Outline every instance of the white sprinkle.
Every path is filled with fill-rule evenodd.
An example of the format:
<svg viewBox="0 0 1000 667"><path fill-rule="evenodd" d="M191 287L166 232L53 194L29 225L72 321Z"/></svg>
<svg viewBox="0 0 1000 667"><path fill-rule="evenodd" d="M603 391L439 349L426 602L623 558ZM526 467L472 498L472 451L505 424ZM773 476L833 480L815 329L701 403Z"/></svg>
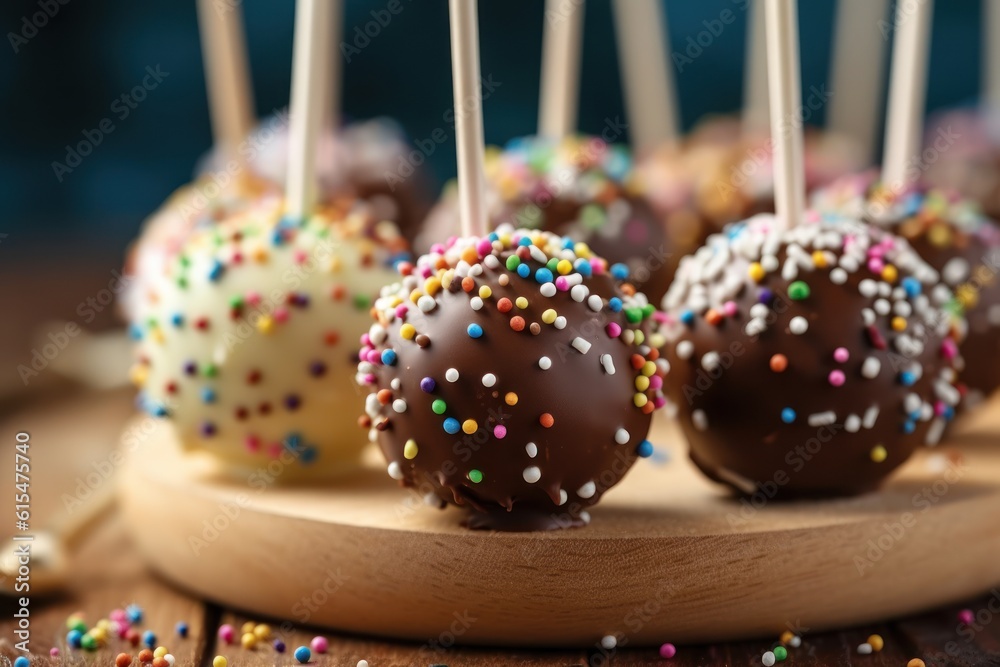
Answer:
<svg viewBox="0 0 1000 667"><path fill-rule="evenodd" d="M761 258L760 263L764 270L769 273L774 271L778 269L779 265L779 261L775 255L765 255Z"/></svg>
<svg viewBox="0 0 1000 667"><path fill-rule="evenodd" d="M554 327L559 330L564 329L567 325L567 319L563 316L558 316L553 323Z"/></svg>
<svg viewBox="0 0 1000 667"><path fill-rule="evenodd" d="M475 296L470 300L470 304L473 310L479 311L484 307L484 303L481 297Z"/></svg>
<svg viewBox="0 0 1000 667"><path fill-rule="evenodd" d="M611 635L607 635L602 638L600 643L603 649L609 650L614 649L617 645L617 640L615 636Z"/></svg>
<svg viewBox="0 0 1000 667"><path fill-rule="evenodd" d="M441 507L441 499L437 495L432 492L428 492L423 496L423 500L426 505L433 507Z"/></svg>
<svg viewBox="0 0 1000 667"><path fill-rule="evenodd" d="M388 465L387 470L390 477L396 480L402 480L404 476L403 471L401 467L397 462L393 461Z"/></svg>
<svg viewBox="0 0 1000 667"><path fill-rule="evenodd" d="M630 438L629 432L623 428L619 428L616 432L614 438L616 443L620 445L627 444Z"/></svg>
<svg viewBox="0 0 1000 667"><path fill-rule="evenodd" d="M854 414L850 414L846 419L844 425L845 430L850 433L854 433L860 430L861 424L861 418Z"/></svg>
<svg viewBox="0 0 1000 667"><path fill-rule="evenodd" d="M815 413L809 416L807 420L809 426L816 427L832 424L836 422L836 413L833 411L824 411L826 412Z"/></svg>
<svg viewBox="0 0 1000 667"><path fill-rule="evenodd" d="M573 299L578 302L582 302L586 299L589 294L589 288L584 285L576 285L570 289L570 294Z"/></svg>
<svg viewBox="0 0 1000 667"><path fill-rule="evenodd" d="M588 499L594 496L596 492L596 485L594 481L589 481L586 483L577 490L577 495L581 498Z"/></svg>
<svg viewBox="0 0 1000 667"><path fill-rule="evenodd" d="M582 521L584 525L588 525L591 521L591 516L589 512L585 511L580 511L579 516L580 520Z"/></svg>
<svg viewBox="0 0 1000 667"><path fill-rule="evenodd" d="M744 331L747 336L752 337L756 336L766 331L767 327L766 321L761 318L755 318L750 320L744 328Z"/></svg>
<svg viewBox="0 0 1000 667"><path fill-rule="evenodd" d="M954 406L958 404L961 399L961 394L955 387L944 381L939 380L935 382L934 387L935 395L940 399L949 405Z"/></svg>
<svg viewBox="0 0 1000 667"><path fill-rule="evenodd" d="M600 356L600 361L605 371L609 375L615 375L615 368L613 360L610 354L606 353Z"/></svg>
<svg viewBox="0 0 1000 667"><path fill-rule="evenodd" d="M679 358L685 360L690 358L694 351L694 344L689 340L680 341L676 346L676 353Z"/></svg>
<svg viewBox="0 0 1000 667"><path fill-rule="evenodd" d="M448 368L445 373L445 377L448 382L456 382L459 378L459 372L454 368Z"/></svg>
<svg viewBox="0 0 1000 667"><path fill-rule="evenodd" d="M587 354L589 351L592 345L589 341L586 340L581 337L577 337L572 341L571 346L582 354Z"/></svg>
<svg viewBox="0 0 1000 667"><path fill-rule="evenodd" d="M486 267L491 269L495 269L499 268L500 264L499 259L495 255L489 254L483 258L483 263Z"/></svg>
<svg viewBox="0 0 1000 667"><path fill-rule="evenodd" d="M889 302L885 299L880 298L874 302L874 309L877 314L884 316L888 315L891 311L891 306Z"/></svg>
<svg viewBox="0 0 1000 667"><path fill-rule="evenodd" d="M867 655L871 654L873 650L872 646L868 643L861 643L857 648L857 653L863 655Z"/></svg>
<svg viewBox="0 0 1000 667"><path fill-rule="evenodd" d="M873 379L878 376L881 366L881 362L876 357L868 357L863 363L861 370L862 376L868 379Z"/></svg>
<svg viewBox="0 0 1000 667"><path fill-rule="evenodd" d="M539 359L538 363L539 367L543 370L548 370L552 364L551 359L546 356L544 356Z"/></svg>
<svg viewBox="0 0 1000 667"><path fill-rule="evenodd" d="M166 654L165 653L164 658L170 667L174 667L174 666L176 662L176 657L171 654Z"/></svg>
<svg viewBox="0 0 1000 667"><path fill-rule="evenodd" d="M555 284L551 282L545 283L540 287L540 292L543 297L551 297L555 295L557 291Z"/></svg>
<svg viewBox="0 0 1000 667"><path fill-rule="evenodd" d="M969 274L970 267L968 262L961 258L957 257L952 259L943 267L941 275L945 282L954 287L965 280Z"/></svg>
<svg viewBox="0 0 1000 667"><path fill-rule="evenodd" d="M920 410L922 405L921 397L914 393L909 393L904 399L904 410L907 414L911 414Z"/></svg>
<svg viewBox="0 0 1000 667"><path fill-rule="evenodd" d="M530 442L525 445L526 452L530 458L536 457L538 452L536 444L532 442Z"/></svg>
<svg viewBox="0 0 1000 667"><path fill-rule="evenodd" d="M548 258L539 246L531 245L527 246L532 257L535 261L541 264L545 264L547 262Z"/></svg>
<svg viewBox="0 0 1000 667"><path fill-rule="evenodd" d="M600 312L603 307L603 301L600 296L596 295L592 295L588 298L587 303L590 309L596 312Z"/></svg>
<svg viewBox="0 0 1000 667"><path fill-rule="evenodd" d="M524 469L522 474L524 479L527 483L534 483L539 481L541 475L540 470L537 466L531 466Z"/></svg>
<svg viewBox="0 0 1000 667"><path fill-rule="evenodd" d="M390 382L390 386L393 390L398 391L401 386L401 379L397 377L398 378L393 378Z"/></svg>
<svg viewBox="0 0 1000 667"><path fill-rule="evenodd" d="M694 411L692 414L692 422L696 429L700 431L705 431L708 427L708 421L707 416L704 411L699 409Z"/></svg>
<svg viewBox="0 0 1000 667"><path fill-rule="evenodd" d="M568 500L568 493L564 489L560 489L559 494L560 500L558 504L561 506L565 504Z"/></svg>
<svg viewBox="0 0 1000 667"><path fill-rule="evenodd" d="M770 310L766 304L760 303L756 303L750 308L749 313L750 317L755 319L758 318L765 318L769 315Z"/></svg>
<svg viewBox="0 0 1000 667"><path fill-rule="evenodd" d="M870 429L874 426L879 414L879 406L872 406L865 412L862 424L865 429Z"/></svg>
<svg viewBox="0 0 1000 667"><path fill-rule="evenodd" d="M933 446L938 444L946 426L945 420L939 418L932 421L925 438L925 444Z"/></svg>
<svg viewBox="0 0 1000 667"><path fill-rule="evenodd" d="M426 313L430 312L435 309L436 305L435 299L427 295L424 295L418 298L417 305L422 312Z"/></svg>
<svg viewBox="0 0 1000 667"><path fill-rule="evenodd" d="M372 343L377 346L385 342L387 335L385 328L375 322L369 329L369 337Z"/></svg>
<svg viewBox="0 0 1000 667"><path fill-rule="evenodd" d="M703 355L701 362L702 367L708 372L712 372L720 366L721 360L720 356L717 352L711 351Z"/></svg>
<svg viewBox="0 0 1000 667"><path fill-rule="evenodd" d="M796 635L792 637L789 643L790 647L796 648L800 647L802 642L801 637Z"/></svg>
<svg viewBox="0 0 1000 667"><path fill-rule="evenodd" d="M808 322L803 316L797 316L792 318L789 324L789 329L792 334L797 335L803 335L808 329Z"/></svg>
<svg viewBox="0 0 1000 667"><path fill-rule="evenodd" d="M773 652L768 651L763 654L761 659L762 663L765 667L771 667L775 664L776 658Z"/></svg>
<svg viewBox="0 0 1000 667"><path fill-rule="evenodd" d="M487 373L482 378L482 384L486 387L493 387L496 383L496 376L491 373Z"/></svg>
<svg viewBox="0 0 1000 667"><path fill-rule="evenodd" d="M875 281L870 279L864 279L859 284L859 291L861 295L867 298L871 298L876 296L878 292L878 287Z"/></svg>
<svg viewBox="0 0 1000 667"><path fill-rule="evenodd" d="M830 278L833 283L839 285L846 283L848 276L847 272L842 268L838 267L831 270L830 274Z"/></svg>
<svg viewBox="0 0 1000 667"><path fill-rule="evenodd" d="M404 413L407 408L407 404L405 400L401 399L396 399L393 403L393 409L398 413Z"/></svg>
<svg viewBox="0 0 1000 667"><path fill-rule="evenodd" d="M863 322L865 326L871 326L875 324L876 320L876 316L873 310L869 308L862 309L862 316Z"/></svg>
<svg viewBox="0 0 1000 667"><path fill-rule="evenodd" d="M910 303L904 300L897 300L893 306L893 311L895 315L906 318L912 314L912 307Z"/></svg>

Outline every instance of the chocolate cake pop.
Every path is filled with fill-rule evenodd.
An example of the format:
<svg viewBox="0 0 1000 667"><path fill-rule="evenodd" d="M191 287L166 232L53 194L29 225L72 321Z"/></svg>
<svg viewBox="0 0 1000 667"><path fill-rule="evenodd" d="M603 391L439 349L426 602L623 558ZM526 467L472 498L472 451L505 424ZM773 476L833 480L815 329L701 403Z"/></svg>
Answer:
<svg viewBox="0 0 1000 667"><path fill-rule="evenodd" d="M955 293L968 324L960 346L961 357L955 363L963 390L970 390L964 405L971 407L1000 387L1000 280L996 275L1000 267L1000 229L995 222L981 214L975 203L952 192L920 186L896 192L878 183L874 174L865 174L843 179L815 195L814 202L817 208L861 217L905 239Z"/></svg>
<svg viewBox="0 0 1000 667"><path fill-rule="evenodd" d="M357 381L371 392L366 401L367 421L388 462L388 474L405 486L417 488L434 506L451 503L472 509L469 526L508 529L542 529L587 523L587 509L622 478L638 457L649 456L653 448L646 438L653 410L665 404L661 389L667 367L645 328L655 308L631 285L625 264L610 265L592 254L587 245L546 232L501 226L486 238L453 238L445 245L437 244L414 265L400 264L401 280L383 289L373 309L377 322L363 339Z"/></svg>
<svg viewBox="0 0 1000 667"><path fill-rule="evenodd" d="M368 328L371 295L394 275L388 266L406 247L392 223L379 222L362 208L322 208L303 221L285 218L283 198L266 194L208 227L194 230L163 263L163 272L151 276L136 309L132 332L138 343L133 377L141 388L140 405L152 414L168 418L183 449L209 452L231 471L244 471L279 458L282 479L332 476L351 466L366 442L355 431L357 392L352 380L356 359L350 344Z"/></svg>
<svg viewBox="0 0 1000 667"><path fill-rule="evenodd" d="M513 140L503 150L490 149L486 156L487 202L490 227L494 228L504 223L517 227L540 229L587 243L595 253L614 263L627 264L635 286L656 301L665 292L674 268L682 255L695 247L689 239L694 238L679 224L663 227L631 177L631 156L622 145L610 145L596 137L573 136L558 140L529 137ZM426 251L433 242L447 237L457 226L457 197L452 186L430 215L415 245L418 250Z"/></svg>
<svg viewBox="0 0 1000 667"><path fill-rule="evenodd" d="M948 363L958 352L950 334L956 325L952 292L903 240L852 219L832 217L821 220L814 212L792 229L783 232L774 216L763 214L709 238L707 245L683 260L664 302L665 356L671 365L666 388L679 410L679 422L689 441L692 460L710 477L747 494L764 488L770 496L782 497L856 494L872 490L922 443L936 444L961 399Z"/></svg>

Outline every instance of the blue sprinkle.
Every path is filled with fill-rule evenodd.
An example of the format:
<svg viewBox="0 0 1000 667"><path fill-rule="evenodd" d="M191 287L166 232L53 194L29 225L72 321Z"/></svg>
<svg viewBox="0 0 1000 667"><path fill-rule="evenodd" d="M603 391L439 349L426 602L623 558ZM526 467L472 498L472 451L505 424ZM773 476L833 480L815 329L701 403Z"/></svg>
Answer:
<svg viewBox="0 0 1000 667"><path fill-rule="evenodd" d="M909 420L916 421L920 420L921 412L920 410L916 410L911 412L908 416Z"/></svg>
<svg viewBox="0 0 1000 667"><path fill-rule="evenodd" d="M585 259L581 258L574 263L574 267L578 273L585 277L590 277L592 274L592 267L589 261Z"/></svg>
<svg viewBox="0 0 1000 667"><path fill-rule="evenodd" d="M530 274L530 267L526 263L522 263L517 266L516 271L521 278L528 278Z"/></svg>
<svg viewBox="0 0 1000 667"><path fill-rule="evenodd" d="M271 239L272 244L276 246L281 246L284 242L284 236L282 230L280 229L276 229L272 232Z"/></svg>
<svg viewBox="0 0 1000 667"><path fill-rule="evenodd" d="M432 393L436 387L436 383L434 379L430 377L424 377L420 382L420 386L421 390L427 393Z"/></svg>
<svg viewBox="0 0 1000 667"><path fill-rule="evenodd" d="M143 616L143 612L142 608L135 604L131 604L126 607L126 616L131 624L136 624L141 623Z"/></svg>
<svg viewBox="0 0 1000 667"><path fill-rule="evenodd" d="M941 416L946 420L950 421L954 418L955 412L954 408L951 406L946 406Z"/></svg>
<svg viewBox="0 0 1000 667"><path fill-rule="evenodd" d="M499 240L499 235L495 232L490 232L487 237L491 242L495 242L495 241Z"/></svg>
<svg viewBox="0 0 1000 667"><path fill-rule="evenodd" d="M472 338L479 339L483 334L483 329L479 324L473 323L468 326L467 331L468 335Z"/></svg>
<svg viewBox="0 0 1000 667"><path fill-rule="evenodd" d="M904 217L911 217L919 212L923 202L923 198L921 194L917 192L914 192L904 198L903 202L904 206Z"/></svg>
<svg viewBox="0 0 1000 667"><path fill-rule="evenodd" d="M916 383L916 378L913 372L905 371L900 374L900 381L903 385L909 387Z"/></svg>
<svg viewBox="0 0 1000 667"><path fill-rule="evenodd" d="M224 265L218 260L214 260L208 274L209 280L213 282L218 281L222 275L224 271Z"/></svg>
<svg viewBox="0 0 1000 667"><path fill-rule="evenodd" d="M308 663L311 657L311 652L309 648L305 646L300 646L295 650L294 655L295 659L300 663Z"/></svg>
<svg viewBox="0 0 1000 667"><path fill-rule="evenodd" d="M174 313L171 317L171 323L176 327L181 327L184 323L184 316L180 313Z"/></svg>
<svg viewBox="0 0 1000 667"><path fill-rule="evenodd" d="M460 429L460 424L457 419L449 417L444 420L443 426L444 430L449 434L453 434L457 433Z"/></svg>
<svg viewBox="0 0 1000 667"><path fill-rule="evenodd" d="M207 387L202 390L201 394L201 398L204 403L214 403L216 399L216 394L213 389Z"/></svg>
<svg viewBox="0 0 1000 667"><path fill-rule="evenodd" d="M618 280L623 280L628 278L630 272L628 266L622 263L616 263L611 266L610 271L613 277Z"/></svg>
<svg viewBox="0 0 1000 667"><path fill-rule="evenodd" d="M568 250L572 250L575 245L574 241L569 237L563 237L562 242L562 248Z"/></svg>
<svg viewBox="0 0 1000 667"><path fill-rule="evenodd" d="M30 667L30 662L28 658L24 656L18 656L15 660L12 667Z"/></svg>
<svg viewBox="0 0 1000 667"><path fill-rule="evenodd" d="M71 630L67 633L66 640L68 645L73 648L81 648L82 644L82 634L79 630Z"/></svg>
<svg viewBox="0 0 1000 667"><path fill-rule="evenodd" d="M535 279L538 283L542 284L549 283L553 281L554 277L551 271L547 268L542 267L538 269L535 273Z"/></svg>
<svg viewBox="0 0 1000 667"><path fill-rule="evenodd" d="M642 458L648 458L652 456L654 451L653 445L649 440L644 440L637 445L636 454Z"/></svg>
<svg viewBox="0 0 1000 667"><path fill-rule="evenodd" d="M691 309L686 309L680 313L680 318L681 322L689 326L693 324L695 320L695 314Z"/></svg>
<svg viewBox="0 0 1000 667"><path fill-rule="evenodd" d="M132 324L129 328L129 335L132 340L137 341L141 341L143 337L143 332L141 327L136 324Z"/></svg>
<svg viewBox="0 0 1000 667"><path fill-rule="evenodd" d="M531 239L529 237L525 236L521 238L520 238L518 242L519 247L520 246L524 246L525 247L530 246L533 244Z"/></svg>
<svg viewBox="0 0 1000 667"><path fill-rule="evenodd" d="M618 297L613 297L608 301L608 306L611 311L616 313L621 311L623 307L623 301Z"/></svg>
<svg viewBox="0 0 1000 667"><path fill-rule="evenodd" d="M187 623L181 621L176 624L176 631L178 635L182 638L187 638L189 629Z"/></svg>
<svg viewBox="0 0 1000 667"><path fill-rule="evenodd" d="M286 448L293 451L298 450L302 448L302 438L300 434L296 433L291 433L286 436L283 442Z"/></svg>
<svg viewBox="0 0 1000 667"><path fill-rule="evenodd" d="M289 229L303 226L306 220L302 217L294 217L286 215L281 220L279 223L279 227Z"/></svg>
<svg viewBox="0 0 1000 667"><path fill-rule="evenodd" d="M397 354L394 350L390 349L386 349L381 353L381 357L382 363L388 366L392 366L396 364L397 360Z"/></svg>
<svg viewBox="0 0 1000 667"><path fill-rule="evenodd" d="M906 420L903 424L902 430L905 434L909 434L913 433L916 428L916 423L911 420Z"/></svg>
<svg viewBox="0 0 1000 667"><path fill-rule="evenodd" d="M150 406L150 411L153 416L157 417L164 418L168 416L168 412L166 408L163 404L156 403Z"/></svg>
<svg viewBox="0 0 1000 667"><path fill-rule="evenodd" d="M789 408L784 408L781 412L781 418L784 423L789 424L793 423L796 419L796 413L793 409Z"/></svg>
<svg viewBox="0 0 1000 667"><path fill-rule="evenodd" d="M143 633L142 638L142 643L148 647L148 648L153 649L156 647L157 641L156 635L152 631L148 630Z"/></svg>
<svg viewBox="0 0 1000 667"><path fill-rule="evenodd" d="M902 282L902 286L909 298L914 298L921 294L922 288L920 281L912 277L905 277Z"/></svg>
<svg viewBox="0 0 1000 667"><path fill-rule="evenodd" d="M303 449L298 459L305 465L308 465L312 463L317 459L318 453L316 447L309 445Z"/></svg>

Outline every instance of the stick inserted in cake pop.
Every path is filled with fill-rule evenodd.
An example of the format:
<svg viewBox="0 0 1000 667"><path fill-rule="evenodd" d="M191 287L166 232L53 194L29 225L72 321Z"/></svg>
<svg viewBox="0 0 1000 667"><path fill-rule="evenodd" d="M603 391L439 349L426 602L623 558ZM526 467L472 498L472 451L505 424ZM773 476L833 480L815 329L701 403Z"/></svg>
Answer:
<svg viewBox="0 0 1000 667"><path fill-rule="evenodd" d="M458 172L459 210L462 232L466 236L481 236L486 234L487 224L486 217L484 159L484 139L478 29L478 0L450 0L450 23Z"/></svg>
<svg viewBox="0 0 1000 667"><path fill-rule="evenodd" d="M933 10L933 0L924 0L923 2L898 4L895 17L896 33L893 47L890 84L886 121L883 178L884 185L893 190L899 190L910 184L920 174L908 174L908 164L920 151L926 91L926 85L931 19Z"/></svg>
<svg viewBox="0 0 1000 667"><path fill-rule="evenodd" d="M678 123L679 115L675 84L672 68L667 66L667 56L670 52L665 13L659 0L615 0L613 6L620 67L633 150L640 155L666 144L676 144L679 138Z"/></svg>
<svg viewBox="0 0 1000 667"><path fill-rule="evenodd" d="M879 27L886 19L889 2L885 0L841 0L838 5L834 37L835 41L831 75L832 80L828 126L831 131L853 139L862 150L867 159L874 159L876 137L879 127L884 69L886 40Z"/></svg>
<svg viewBox="0 0 1000 667"><path fill-rule="evenodd" d="M771 116L771 131L774 155L776 216L779 223L788 228L802 218L805 208L805 173L801 108L801 91L798 40L797 14L795 0L766 0L766 16L769 93Z"/></svg>
<svg viewBox="0 0 1000 667"><path fill-rule="evenodd" d="M767 64L766 27L763 4L763 0L751 0L748 8L744 79L742 120L744 133L749 136L768 133L769 128L768 68Z"/></svg>
<svg viewBox="0 0 1000 667"><path fill-rule="evenodd" d="M983 0L983 20L982 59L982 97L989 112L994 115L1000 108L1000 4L993 0ZM997 133L996 123L990 122L989 127L992 132ZM994 134L994 140L1000 139Z"/></svg>
<svg viewBox="0 0 1000 667"><path fill-rule="evenodd" d="M290 116L289 161L286 192L288 215L296 219L306 216L315 204L318 191L315 164L317 139L322 119L328 87L329 59L322 56L329 51L323 44L328 40L333 4L325 0L297 0L296 7Z"/></svg>
<svg viewBox="0 0 1000 667"><path fill-rule="evenodd" d="M542 63L538 134L545 138L558 139L576 131L584 8L584 0L569 2L562 0L547 0L545 10L545 26L543 36Z"/></svg>
<svg viewBox="0 0 1000 667"><path fill-rule="evenodd" d="M237 156L237 147L248 135L253 124L252 96L246 46L243 31L242 12L239 5L221 7L213 0L199 0L197 6L206 82L214 140L230 156Z"/></svg>

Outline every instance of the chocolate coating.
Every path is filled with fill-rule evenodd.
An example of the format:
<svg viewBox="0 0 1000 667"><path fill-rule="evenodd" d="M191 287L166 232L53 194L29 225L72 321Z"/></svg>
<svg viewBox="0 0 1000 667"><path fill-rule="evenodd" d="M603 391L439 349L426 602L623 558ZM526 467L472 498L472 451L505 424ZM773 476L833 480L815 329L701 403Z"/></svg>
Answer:
<svg viewBox="0 0 1000 667"><path fill-rule="evenodd" d="M906 245L888 235L851 220L804 223L785 234L766 230L777 224L773 216L761 216L710 239L708 245L683 263L665 300L669 395L679 408L679 422L689 441L691 458L706 475L747 495L759 489L770 497L850 495L873 490L923 442L935 443L954 411L960 392L948 382L953 375L943 358L954 354L954 342L946 338L953 318L934 304L951 299L950 292Z"/></svg>
<svg viewBox="0 0 1000 667"><path fill-rule="evenodd" d="M496 241L487 258L468 251L483 247L478 240L461 240L442 255L424 256L403 283L385 288L375 306L379 319L360 354L359 381L373 390L366 407L376 438L389 464L389 474L438 504L451 503L473 509L469 527L519 530L564 527L587 522L586 510L623 477L639 455L650 455L647 434L653 410L665 404L660 389L665 370L655 346L645 345L642 321L654 312L641 294L631 295L631 287L602 271L602 260L578 260L598 270L582 279L571 289L557 289L552 281L540 284L534 276L545 265L533 258L527 247ZM514 244L523 236L535 239L536 249L574 261L575 255L555 236L522 230L500 233ZM459 277L451 268L423 272L424 267L455 266L462 255L472 262L474 276ZM433 293L433 308L425 312L412 301L399 301L414 290L425 292L416 303ZM513 254L531 269L528 277L522 277L506 263ZM622 301L616 312L613 299Z"/></svg>

